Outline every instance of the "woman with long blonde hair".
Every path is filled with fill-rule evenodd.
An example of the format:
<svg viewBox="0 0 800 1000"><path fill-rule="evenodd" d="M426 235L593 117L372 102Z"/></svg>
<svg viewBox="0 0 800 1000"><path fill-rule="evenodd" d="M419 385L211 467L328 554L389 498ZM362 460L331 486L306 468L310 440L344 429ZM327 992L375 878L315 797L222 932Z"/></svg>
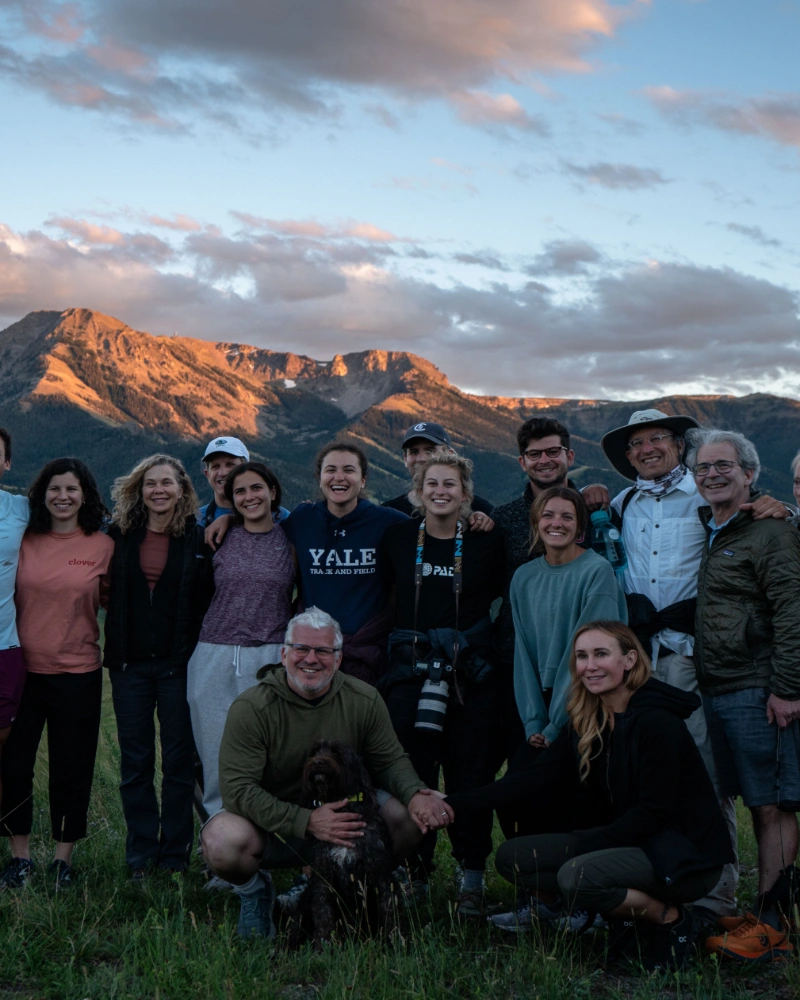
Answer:
<svg viewBox="0 0 800 1000"><path fill-rule="evenodd" d="M574 810L563 817L562 832L514 838L499 847L495 867L504 878L524 889L528 899L509 920L493 922L505 930L529 931L534 917L555 916L555 900L561 899L561 916L585 915L578 923L589 927L598 913L609 919L612 957L633 957L640 943L644 945L643 965L650 969L681 966L690 954L696 930L690 902L703 898L719 878L722 866L733 858L729 835L705 767L684 722L698 705L698 698L653 678L648 657L632 631L618 621L596 621L579 628L573 640L570 668L572 680L568 709L570 723L529 768L514 772L485 788L448 797L457 815L462 807L497 806L522 799L535 801L544 811L564 787L573 789ZM542 905L542 896L550 896L550 905Z"/></svg>
<svg viewBox="0 0 800 1000"><path fill-rule="evenodd" d="M139 462L127 475L117 478L111 491L115 504L109 533L115 545L107 620L104 663L109 668L121 755L121 793L127 828L126 859L134 880L142 881L154 867L181 872L187 865L193 839L194 746L186 690L186 673L213 590L211 559L196 521L197 497L186 470L177 458L157 453ZM156 753L154 715L159 719L163 777L160 809L154 786Z"/></svg>

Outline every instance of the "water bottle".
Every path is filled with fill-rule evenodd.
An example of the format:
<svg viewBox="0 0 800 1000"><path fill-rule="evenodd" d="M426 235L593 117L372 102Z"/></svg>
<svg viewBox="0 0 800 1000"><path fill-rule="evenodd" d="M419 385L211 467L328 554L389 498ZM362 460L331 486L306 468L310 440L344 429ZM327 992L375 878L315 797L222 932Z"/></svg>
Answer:
<svg viewBox="0 0 800 1000"><path fill-rule="evenodd" d="M627 562L627 558L622 541L620 530L613 525L608 511L602 509L591 513L590 545L593 550L608 560L615 572L618 580L621 582Z"/></svg>

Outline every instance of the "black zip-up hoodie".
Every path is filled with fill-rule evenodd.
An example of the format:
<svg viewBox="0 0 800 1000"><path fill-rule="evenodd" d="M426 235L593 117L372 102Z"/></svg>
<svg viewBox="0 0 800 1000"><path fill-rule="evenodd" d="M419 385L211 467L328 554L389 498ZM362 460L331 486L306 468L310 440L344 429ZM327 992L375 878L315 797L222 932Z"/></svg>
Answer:
<svg viewBox="0 0 800 1000"><path fill-rule="evenodd" d="M105 629L104 666L113 669L124 669L128 662L167 660L174 669L184 670L197 642L204 615L213 595L212 552L205 546L203 529L190 517L182 537L170 537L167 561L161 575L152 592L139 564L139 547L145 536L146 528L144 524L123 535L115 525L110 526L109 534L116 544L111 571L111 584Z"/></svg>
<svg viewBox="0 0 800 1000"><path fill-rule="evenodd" d="M698 697L651 678L633 694L624 713L615 715L614 731L604 733L599 753L594 756L586 783L579 783L578 737L571 726L565 727L557 739L526 768L507 774L503 779L473 791L459 792L447 798L457 814L460 807L495 807L532 796L546 811L549 797L571 785L577 798L576 811L587 828L572 831L579 837L578 854L609 848L638 847L644 850L659 877L669 882L692 872L716 868L734 860L729 834L705 766L684 722L700 704Z"/></svg>

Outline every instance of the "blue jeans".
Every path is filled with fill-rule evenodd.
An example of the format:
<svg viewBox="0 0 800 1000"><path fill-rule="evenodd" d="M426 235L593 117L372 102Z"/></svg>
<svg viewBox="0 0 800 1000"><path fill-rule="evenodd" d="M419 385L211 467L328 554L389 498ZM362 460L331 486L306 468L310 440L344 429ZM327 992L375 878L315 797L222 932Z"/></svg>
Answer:
<svg viewBox="0 0 800 1000"><path fill-rule="evenodd" d="M121 777L120 790L127 829L126 862L133 869L152 865L181 870L187 865L194 837L193 807L194 777L194 748L189 709L186 697L186 671L177 670L163 659L149 662L128 663L124 669L112 669L110 674L121 756ZM159 720L162 764L161 810L154 787L156 758L155 712Z"/></svg>
<svg viewBox="0 0 800 1000"><path fill-rule="evenodd" d="M721 786L726 795L740 795L748 808L777 805L784 811L794 812L800 810L800 722L796 721L781 731L776 721L770 724L765 710L770 691L766 688L754 687L714 696L703 696Z"/></svg>

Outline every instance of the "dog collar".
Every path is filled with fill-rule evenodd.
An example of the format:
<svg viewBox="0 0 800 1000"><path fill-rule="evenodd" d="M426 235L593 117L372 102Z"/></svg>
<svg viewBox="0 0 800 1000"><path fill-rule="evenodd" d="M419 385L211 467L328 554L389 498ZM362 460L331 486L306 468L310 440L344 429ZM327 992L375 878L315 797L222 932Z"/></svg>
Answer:
<svg viewBox="0 0 800 1000"><path fill-rule="evenodd" d="M347 797L347 801L355 803L356 802L363 803L364 799L364 792L360 792L354 794ZM313 800L313 807L318 808L326 804L328 804L318 800Z"/></svg>

